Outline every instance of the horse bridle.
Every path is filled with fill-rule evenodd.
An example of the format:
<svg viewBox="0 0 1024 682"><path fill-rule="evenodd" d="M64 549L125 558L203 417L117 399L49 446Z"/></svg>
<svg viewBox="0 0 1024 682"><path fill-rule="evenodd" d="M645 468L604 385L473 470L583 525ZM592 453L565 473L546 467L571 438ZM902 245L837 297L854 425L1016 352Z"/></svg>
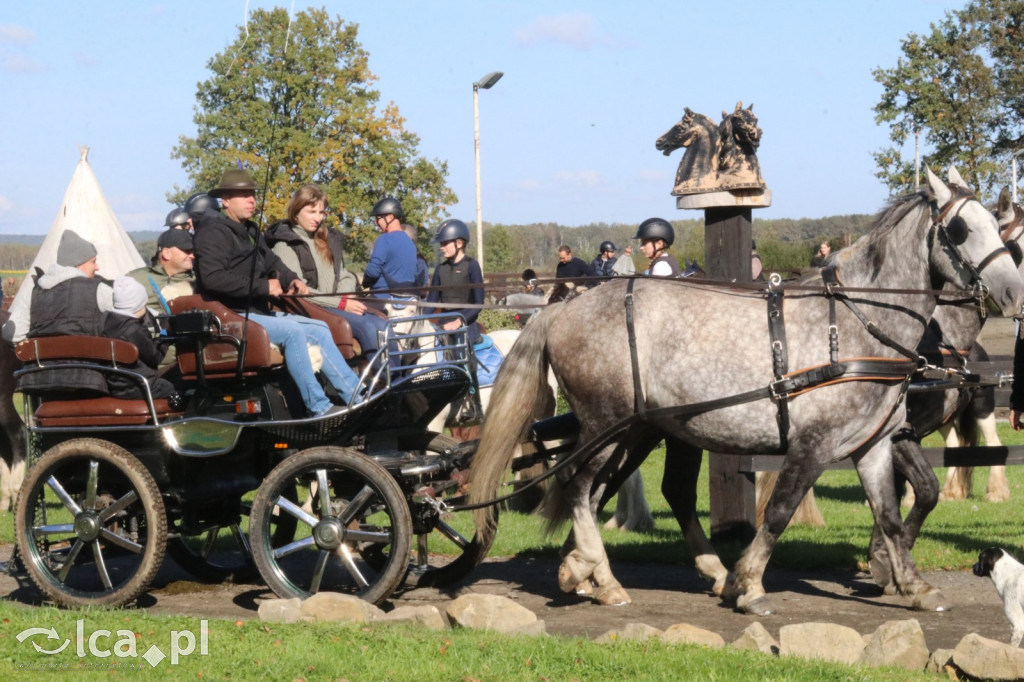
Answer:
<svg viewBox="0 0 1024 682"><path fill-rule="evenodd" d="M987 297L989 292L980 273L1000 256L1009 255L1018 266L1020 262L1009 249L1007 243L995 249L980 261L977 267L965 257L959 247L966 241L968 228L965 219L960 216L961 211L971 201L978 201L973 194L957 185L950 186L953 196L940 208L933 203L933 217L930 233L938 237L945 247L949 248L958 262L971 275L971 285L974 289L979 300ZM957 207L950 218L946 219L955 205ZM1016 251L1020 253L1019 244ZM955 231L952 235L951 229Z"/></svg>

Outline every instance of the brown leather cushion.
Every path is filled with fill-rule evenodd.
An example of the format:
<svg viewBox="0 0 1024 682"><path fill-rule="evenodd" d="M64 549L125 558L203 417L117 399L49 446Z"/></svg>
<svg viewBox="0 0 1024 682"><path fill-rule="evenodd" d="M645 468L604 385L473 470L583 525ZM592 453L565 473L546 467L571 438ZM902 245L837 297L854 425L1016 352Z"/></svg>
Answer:
<svg viewBox="0 0 1024 682"><path fill-rule="evenodd" d="M24 340L15 347L15 352L18 359L25 363L56 360L77 360L111 362L121 365L132 365L138 360L138 351L134 344L123 340L81 335L69 335L67 336L37 337Z"/></svg>
<svg viewBox="0 0 1024 682"><path fill-rule="evenodd" d="M98 398L71 400L53 400L45 402L36 409L35 416L39 425L45 427L69 426L128 425L142 425L150 422L151 413L146 400L128 400L109 397L96 397ZM154 406L160 419L176 414L170 407L166 399L154 399Z"/></svg>
<svg viewBox="0 0 1024 682"><path fill-rule="evenodd" d="M282 354L270 343L266 330L255 322L245 320L244 316L229 309L220 302L210 299L201 294L176 297L168 302L173 314L204 308L213 313L220 320L221 333L242 340L244 327L248 324L247 341L243 372L249 374L258 369L277 367L283 363ZM210 378L235 375L238 365L238 346L229 342L211 340L203 345L203 367L205 375ZM176 343L178 364L182 375L188 378L197 376L196 348L194 342L186 341Z"/></svg>
<svg viewBox="0 0 1024 682"><path fill-rule="evenodd" d="M307 317L325 322L330 330L334 341L343 356L347 361L362 353L359 343L354 339L349 322L339 315L333 313L307 299L288 297L279 298L279 306L282 311Z"/></svg>

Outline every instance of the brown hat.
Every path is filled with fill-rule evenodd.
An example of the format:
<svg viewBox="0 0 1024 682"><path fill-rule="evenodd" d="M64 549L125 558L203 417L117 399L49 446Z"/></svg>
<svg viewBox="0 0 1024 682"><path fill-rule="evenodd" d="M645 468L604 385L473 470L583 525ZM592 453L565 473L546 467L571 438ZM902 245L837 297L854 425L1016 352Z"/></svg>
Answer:
<svg viewBox="0 0 1024 682"><path fill-rule="evenodd" d="M240 169L232 169L225 172L222 176L218 186L208 192L209 196L214 197L220 197L227 192L240 191L256 191L256 185L247 171Z"/></svg>

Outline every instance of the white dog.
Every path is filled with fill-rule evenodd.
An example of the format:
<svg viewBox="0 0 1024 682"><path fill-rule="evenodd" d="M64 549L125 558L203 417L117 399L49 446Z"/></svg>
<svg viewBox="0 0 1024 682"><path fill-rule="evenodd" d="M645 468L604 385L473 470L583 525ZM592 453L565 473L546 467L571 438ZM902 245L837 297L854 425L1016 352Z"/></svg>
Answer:
<svg viewBox="0 0 1024 682"><path fill-rule="evenodd" d="M1024 636L1024 565L1000 548L994 547L982 551L977 562L973 567L974 574L980 577L990 576L1003 603L1005 614L1011 625L1011 646L1019 646Z"/></svg>

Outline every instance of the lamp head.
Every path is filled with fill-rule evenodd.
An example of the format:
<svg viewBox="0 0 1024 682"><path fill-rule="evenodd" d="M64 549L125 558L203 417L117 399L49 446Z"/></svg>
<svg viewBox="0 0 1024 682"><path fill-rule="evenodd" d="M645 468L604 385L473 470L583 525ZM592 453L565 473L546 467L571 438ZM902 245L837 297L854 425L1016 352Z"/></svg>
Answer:
<svg viewBox="0 0 1024 682"><path fill-rule="evenodd" d="M491 72L487 74L478 81L473 84L475 89L488 89L494 86L503 76L503 72L498 71L494 72Z"/></svg>

